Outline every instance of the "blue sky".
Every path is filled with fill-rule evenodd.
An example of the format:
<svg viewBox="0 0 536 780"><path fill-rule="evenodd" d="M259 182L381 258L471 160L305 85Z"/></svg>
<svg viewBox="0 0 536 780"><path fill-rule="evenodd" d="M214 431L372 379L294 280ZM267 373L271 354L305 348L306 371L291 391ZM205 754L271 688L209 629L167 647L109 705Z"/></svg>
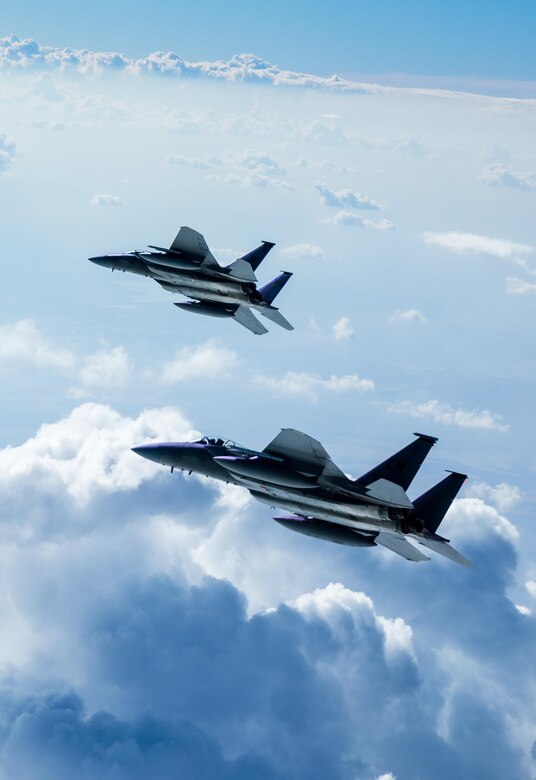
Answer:
<svg viewBox="0 0 536 780"><path fill-rule="evenodd" d="M433 73L530 80L534 74L506 54L510 39L495 6L488 7L489 45L504 33L504 67L481 48L476 71L440 54L422 70L389 49L371 52L364 70L421 72L431 80L426 90L375 87L322 79L323 74L355 70L341 7L336 17L307 16L312 36L325 37L327 49L291 45L297 5L287 12L286 36L269 35L275 16L212 38L188 38L188 49L171 40L169 17L141 30L142 7L133 7L130 32L99 18L28 15L24 30L10 9L13 37L0 40L0 222L4 251L0 328L0 620L0 778L193 777L371 780L534 777L534 639L536 602L534 452L534 297L536 293L536 241L533 224L536 190L536 104L528 97L449 93ZM415 429L440 437L410 493L414 497L440 479L445 468L467 471L471 478L444 524L445 534L477 565L473 572L439 559L415 566L384 551L345 548L290 534L271 520L272 512L236 489L164 471L130 453L133 444L219 433L260 449L287 425L317 436L342 470L357 476L409 441ZM201 230L219 261L230 262L265 239L277 244L258 271L263 283L285 268L295 274L277 301L296 329L256 337L231 322L189 317L151 280L108 272L87 262L90 255L170 243L182 224ZM425 63L427 39L421 25L415 54ZM186 61L150 54L174 48ZM354 6L346 12L364 37ZM464 37L478 21L467 14ZM261 35L274 41L272 50L261 47ZM258 57L228 60L243 50Z"/></svg>
<svg viewBox="0 0 536 780"><path fill-rule="evenodd" d="M30 36L55 46L122 51L131 56L142 56L149 51L172 50L189 60L228 58L234 54L251 51L285 68L310 71L326 75L337 73L381 74L402 73L426 76L477 76L495 79L532 81L536 79L536 64L532 53L536 23L534 5L530 0L518 0L514 6L501 0L445 3L420 0L402 3L391 0L370 3L340 0L330 3L285 2L278 0L269 4L254 4L241 0L223 4L215 0L193 3L169 1L157 3L95 0L91 5L78 8L76 14L65 13L66 4L55 0L45 6L41 3L24 1L2 8L3 31Z"/></svg>

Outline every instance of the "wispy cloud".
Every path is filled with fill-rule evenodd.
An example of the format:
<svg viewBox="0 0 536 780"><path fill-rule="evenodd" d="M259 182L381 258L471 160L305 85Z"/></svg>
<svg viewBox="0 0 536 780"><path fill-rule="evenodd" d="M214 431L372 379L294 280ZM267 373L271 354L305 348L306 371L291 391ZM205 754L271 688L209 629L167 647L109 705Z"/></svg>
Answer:
<svg viewBox="0 0 536 780"><path fill-rule="evenodd" d="M354 330L351 325L348 317L342 317L334 324L332 330L336 341L343 341L351 338L354 334Z"/></svg>
<svg viewBox="0 0 536 780"><path fill-rule="evenodd" d="M416 308L403 310L401 309L396 309L388 319L389 322L401 323L408 322L413 322L424 323L428 322L427 318Z"/></svg>
<svg viewBox="0 0 536 780"><path fill-rule="evenodd" d="M7 362L24 362L38 366L66 369L71 369L76 365L77 359L74 353L68 350L59 348L42 335L33 320L25 319L0 327L0 361Z"/></svg>
<svg viewBox="0 0 536 780"><path fill-rule="evenodd" d="M486 184L493 186L506 186L521 190L532 190L536 189L536 173L529 171L521 172L512 170L500 163L494 163L485 167L477 179Z"/></svg>
<svg viewBox="0 0 536 780"><path fill-rule="evenodd" d="M535 253L534 246L478 234L451 231L442 233L430 232L424 232L421 237L425 243L441 247L460 254L486 255L503 259L510 259L520 255L526 255Z"/></svg>
<svg viewBox="0 0 536 780"><path fill-rule="evenodd" d="M117 196L109 194L95 194L90 200L90 205L95 206L106 206L121 207L125 205L123 201Z"/></svg>
<svg viewBox="0 0 536 780"><path fill-rule="evenodd" d="M0 134L0 173L9 171L11 169L13 161L17 154L17 149L14 142L4 134Z"/></svg>
<svg viewBox="0 0 536 780"><path fill-rule="evenodd" d="M314 188L320 196L323 203L328 207L361 209L366 210L380 210L381 206L371 199L364 195L355 192L347 188L336 191L332 190L322 183L316 183Z"/></svg>
<svg viewBox="0 0 536 780"><path fill-rule="evenodd" d="M396 226L391 220L385 219L378 221L373 221L362 217L352 211L343 210L338 212L334 216L324 220L328 224L349 227L368 227L379 230L393 230Z"/></svg>
<svg viewBox="0 0 536 780"><path fill-rule="evenodd" d="M305 243L294 244L284 248L281 251L281 255L291 258L318 258L323 256L323 251L318 245Z"/></svg>
<svg viewBox="0 0 536 780"><path fill-rule="evenodd" d="M221 159L215 156L211 156L204 158L183 156L175 154L171 154L166 157L166 163L174 165L179 165L196 169L209 169L222 163Z"/></svg>
<svg viewBox="0 0 536 780"><path fill-rule="evenodd" d="M505 279L505 292L508 294L521 295L529 293L536 293L536 283L510 276Z"/></svg>
<svg viewBox="0 0 536 780"><path fill-rule="evenodd" d="M357 392L362 393L374 390L374 382L370 379L362 379L356 374L339 376L335 375L325 378L310 373L289 371L283 376L278 378L262 375L256 375L253 379L254 384L268 389L278 395L300 397L317 402L320 392L332 392L336 393L347 392Z"/></svg>
<svg viewBox="0 0 536 780"><path fill-rule="evenodd" d="M502 421L502 417L487 410L469 410L432 400L420 404L405 400L394 404L387 408L390 413L405 414L418 418L427 419L446 425L453 425L464 428L506 431L510 427Z"/></svg>
<svg viewBox="0 0 536 780"><path fill-rule="evenodd" d="M197 379L213 379L218 381L224 378L230 378L238 363L238 357L234 351L219 346L213 341L209 341L196 347L185 347L179 350L173 360L164 363L160 372L160 380L167 385Z"/></svg>
<svg viewBox="0 0 536 780"><path fill-rule="evenodd" d="M84 361L78 372L78 377L83 385L91 387L104 387L119 386L127 383L131 378L131 374L132 368L127 353L123 347L117 347L110 349L103 349L98 351L94 354L87 357Z"/></svg>

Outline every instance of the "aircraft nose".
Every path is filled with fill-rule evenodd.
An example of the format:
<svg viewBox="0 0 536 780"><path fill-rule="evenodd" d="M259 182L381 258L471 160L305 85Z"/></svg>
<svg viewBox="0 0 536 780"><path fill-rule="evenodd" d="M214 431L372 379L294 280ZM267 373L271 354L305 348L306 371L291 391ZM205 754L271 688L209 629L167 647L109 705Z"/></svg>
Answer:
<svg viewBox="0 0 536 780"><path fill-rule="evenodd" d="M105 256L97 256L93 257L90 257L89 260L91 262L102 267L109 267L110 265L110 261L109 257Z"/></svg>
<svg viewBox="0 0 536 780"><path fill-rule="evenodd" d="M133 452L147 459L157 463L162 463L162 457L166 448L164 446L157 444L144 444L146 445L141 445L131 448Z"/></svg>

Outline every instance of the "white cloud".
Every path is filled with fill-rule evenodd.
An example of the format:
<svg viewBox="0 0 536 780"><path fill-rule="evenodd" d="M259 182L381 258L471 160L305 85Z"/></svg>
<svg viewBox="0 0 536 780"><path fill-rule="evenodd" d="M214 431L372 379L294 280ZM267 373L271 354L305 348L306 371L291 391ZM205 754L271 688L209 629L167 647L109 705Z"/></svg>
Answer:
<svg viewBox="0 0 536 780"><path fill-rule="evenodd" d="M391 230L395 229L395 224L391 221L387 219L380 220L378 222L363 218L358 215L354 212L346 210L340 211L332 217L324 220L327 224L330 224L346 226L369 227L380 230Z"/></svg>
<svg viewBox="0 0 536 780"><path fill-rule="evenodd" d="M354 335L354 331L350 323L350 319L346 317L342 317L335 323L332 329L336 341L341 341L346 340L350 338Z"/></svg>
<svg viewBox="0 0 536 780"><path fill-rule="evenodd" d="M237 166L254 171L259 174L266 175L281 175L285 171L275 159L264 151L258 152L249 149L237 154L232 158Z"/></svg>
<svg viewBox="0 0 536 780"><path fill-rule="evenodd" d="M314 188L320 196L323 203L328 207L361 209L368 210L381 210L380 205L371 199L359 193L354 192L348 188L337 191L332 190L322 183L317 183Z"/></svg>
<svg viewBox="0 0 536 780"><path fill-rule="evenodd" d="M532 293L536 292L536 283L510 276L505 279L505 291L507 294L522 295L528 293Z"/></svg>
<svg viewBox="0 0 536 780"><path fill-rule="evenodd" d="M398 323L403 322L412 322L425 323L429 320L417 309L410 309L404 310L400 309L396 309L394 313L389 317L389 321Z"/></svg>
<svg viewBox="0 0 536 780"><path fill-rule="evenodd" d="M494 163L485 167L477 179L483 183L494 186L507 186L522 190L532 190L536 189L536 173L530 171L520 172L513 171L500 163Z"/></svg>
<svg viewBox="0 0 536 780"><path fill-rule="evenodd" d="M270 176L263 175L254 171L245 175L233 174L229 174L225 176L211 176L212 179L241 185L247 187L273 187L277 189L292 191L296 191L296 187L292 184L286 181Z"/></svg>
<svg viewBox="0 0 536 780"><path fill-rule="evenodd" d="M154 440L190 440L195 433L189 423L178 410L168 407L143 411L137 418L123 417L109 407L94 403L85 403L72 411L66 418L55 423L42 425L34 437L17 447L8 447L0 450L0 488L10 484L12 490L18 490L30 480L50 494L56 493L60 487L78 503L84 505L99 491L111 492L135 489L142 481L153 476L158 467L145 459L135 456L130 450L132 446Z"/></svg>
<svg viewBox="0 0 536 780"><path fill-rule="evenodd" d="M453 425L464 428L505 431L510 427L503 423L500 415L493 414L487 410L467 410L460 407L456 408L436 400L431 400L423 403L416 403L409 401L401 401L390 406L387 410L392 413L407 414L413 417L431 420L446 425Z"/></svg>
<svg viewBox="0 0 536 780"><path fill-rule="evenodd" d="M123 385L129 381L131 377L131 366L128 356L123 347L116 347L111 349L102 349L84 359L83 363L78 372L78 377L82 384L88 386L109 387Z"/></svg>
<svg viewBox="0 0 536 780"><path fill-rule="evenodd" d="M536 581L530 580L525 583L525 588L532 598L536 599Z"/></svg>
<svg viewBox="0 0 536 780"><path fill-rule="evenodd" d="M95 206L125 206L124 202L117 196L109 194L95 194L90 200L90 205Z"/></svg>
<svg viewBox="0 0 536 780"><path fill-rule="evenodd" d="M180 165L197 169L208 169L220 164L221 164L221 160L219 158L212 156L205 158L181 156L182 155L171 155L166 156L166 162L170 164Z"/></svg>
<svg viewBox="0 0 536 780"><path fill-rule="evenodd" d="M370 379L362 379L356 374L339 376L335 375L325 378L306 372L296 372L290 371L280 378L261 375L254 376L253 380L254 384L266 388L277 395L301 397L314 401L318 400L319 393L323 391L336 392L369 392L374 390L374 382Z"/></svg>
<svg viewBox="0 0 536 780"><path fill-rule="evenodd" d="M286 247L281 250L281 255L291 258L316 258L323 257L323 252L321 248L315 244L301 243L300 244L296 244Z"/></svg>
<svg viewBox="0 0 536 780"><path fill-rule="evenodd" d="M179 350L174 359L165 363L162 367L160 375L161 381L167 384L171 384L196 379L212 379L218 381L224 378L231 378L238 364L238 358L235 352L226 348L220 347L213 341L208 341L196 347L185 347Z"/></svg>
<svg viewBox="0 0 536 780"><path fill-rule="evenodd" d="M26 319L0 327L0 361L9 361L24 362L39 366L63 369L73 369L77 362L76 356L69 350L60 349L45 338L31 319Z"/></svg>
<svg viewBox="0 0 536 780"><path fill-rule="evenodd" d="M359 135L355 139L355 141L366 148L398 153L412 157L432 156L436 153L429 143L412 135L408 135L389 138L372 138Z"/></svg>
<svg viewBox="0 0 536 780"><path fill-rule="evenodd" d="M0 133L0 173L10 171L13 161L17 154L17 149L15 143L5 135Z"/></svg>
<svg viewBox="0 0 536 780"><path fill-rule="evenodd" d="M470 482L465 491L465 496L479 498L490 502L501 512L508 511L520 501L522 497L521 492L517 486L506 483L499 483L494 487L482 481L480 482Z"/></svg>
<svg viewBox="0 0 536 780"><path fill-rule="evenodd" d="M533 246L477 234L452 231L443 233L425 232L421 236L425 243L442 247L457 253L483 255L506 259L514 258L518 255L534 254L535 250Z"/></svg>

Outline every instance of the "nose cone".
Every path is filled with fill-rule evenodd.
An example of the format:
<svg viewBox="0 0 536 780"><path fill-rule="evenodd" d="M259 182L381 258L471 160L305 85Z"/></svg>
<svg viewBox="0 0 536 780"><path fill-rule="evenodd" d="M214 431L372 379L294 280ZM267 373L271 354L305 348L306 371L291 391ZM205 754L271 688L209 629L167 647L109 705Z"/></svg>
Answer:
<svg viewBox="0 0 536 780"><path fill-rule="evenodd" d="M132 448L132 451L140 456L157 463L165 463L164 459L165 453L168 448L164 445L158 444L146 444L138 446Z"/></svg>
<svg viewBox="0 0 536 780"><path fill-rule="evenodd" d="M89 261L99 266L107 268L111 267L111 262L109 256L97 256L89 258Z"/></svg>

